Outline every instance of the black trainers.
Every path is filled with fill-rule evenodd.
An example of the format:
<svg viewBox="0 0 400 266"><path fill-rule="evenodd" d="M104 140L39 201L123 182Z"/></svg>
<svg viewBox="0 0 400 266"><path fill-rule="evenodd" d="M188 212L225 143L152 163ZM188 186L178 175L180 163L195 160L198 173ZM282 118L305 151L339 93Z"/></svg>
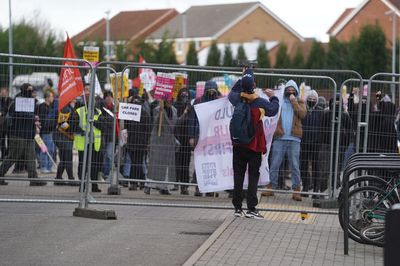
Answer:
<svg viewBox="0 0 400 266"><path fill-rule="evenodd" d="M237 217L244 217L245 215L242 209L235 209L234 216Z"/></svg>
<svg viewBox="0 0 400 266"><path fill-rule="evenodd" d="M4 180L0 180L0 186L4 186L9 185L7 184L9 183Z"/></svg>
<svg viewBox="0 0 400 266"><path fill-rule="evenodd" d="M254 210L250 211L251 210L247 211L245 215L247 218L260 219L264 219L264 216L261 215L258 210Z"/></svg>

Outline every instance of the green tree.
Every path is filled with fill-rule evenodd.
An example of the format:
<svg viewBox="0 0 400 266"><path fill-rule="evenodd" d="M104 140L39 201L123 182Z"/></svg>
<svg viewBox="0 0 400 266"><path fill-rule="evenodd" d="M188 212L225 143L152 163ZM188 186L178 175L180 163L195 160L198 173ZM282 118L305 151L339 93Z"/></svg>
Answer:
<svg viewBox="0 0 400 266"><path fill-rule="evenodd" d="M226 44L228 45L225 45L223 61L223 66L228 67L232 67L234 65L233 58L232 50L230 44Z"/></svg>
<svg viewBox="0 0 400 266"><path fill-rule="evenodd" d="M135 56L134 61L137 62L139 61L139 57L140 55L149 63L156 63L157 61L156 52L157 54L157 49L155 45L151 43L147 43L143 40L139 40L135 45L135 50L137 51Z"/></svg>
<svg viewBox="0 0 400 266"><path fill-rule="evenodd" d="M384 33L381 27L377 24L375 25L367 25L362 28L359 36L356 40L351 43L350 47L352 55L351 62L353 68L360 73L363 77L368 78L375 73L388 71L390 62L389 57L389 52L386 47L386 38Z"/></svg>
<svg viewBox="0 0 400 266"><path fill-rule="evenodd" d="M168 34L166 33L159 44L157 49L156 54L157 63L164 64L177 64L177 62L174 50L174 46L172 41L168 40Z"/></svg>
<svg viewBox="0 0 400 266"><path fill-rule="evenodd" d="M239 45L237 53L237 58L235 59L240 60L247 60L247 58L243 45L241 45L243 44Z"/></svg>
<svg viewBox="0 0 400 266"><path fill-rule="evenodd" d="M280 44L278 49L276 59L275 68L288 68L291 64L291 62L289 57L287 54L287 47L285 43L281 43L283 44Z"/></svg>
<svg viewBox="0 0 400 266"><path fill-rule="evenodd" d="M208 55L207 58L207 66L220 66L221 54L217 46L217 43L214 41L213 41L209 49Z"/></svg>
<svg viewBox="0 0 400 266"><path fill-rule="evenodd" d="M186 64L189 65L198 65L198 60L197 53L194 40L193 42L192 40L189 44L188 52L186 56Z"/></svg>
<svg viewBox="0 0 400 266"><path fill-rule="evenodd" d="M268 52L265 42L260 42L260 43L257 50L257 59L258 67L261 68L269 68L271 67Z"/></svg>
<svg viewBox="0 0 400 266"><path fill-rule="evenodd" d="M303 69L305 65L303 52L302 51L299 47L296 51L296 53L292 61L292 67L296 69Z"/></svg>
<svg viewBox="0 0 400 266"><path fill-rule="evenodd" d="M348 58L347 54L348 46L346 43L338 41L335 37L331 37L329 41L328 47L328 51L326 55L326 65L328 69L343 69L347 68L347 64L346 59Z"/></svg>
<svg viewBox="0 0 400 266"><path fill-rule="evenodd" d="M310 53L307 60L306 67L306 68L313 69L320 69L325 68L325 51L324 51L320 42L314 41L311 47Z"/></svg>

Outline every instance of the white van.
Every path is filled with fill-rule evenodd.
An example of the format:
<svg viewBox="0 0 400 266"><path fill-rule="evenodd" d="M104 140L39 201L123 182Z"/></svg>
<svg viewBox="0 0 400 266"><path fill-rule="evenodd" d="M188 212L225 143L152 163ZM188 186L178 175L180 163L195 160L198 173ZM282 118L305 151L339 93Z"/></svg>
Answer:
<svg viewBox="0 0 400 266"><path fill-rule="evenodd" d="M39 101L43 99L43 89L49 86L48 82L49 78L51 80L53 84L53 88L57 93L57 89L59 78L58 73L50 72L33 72L32 74L28 75L17 75L14 79L12 83L12 88L10 92L10 97L14 98L20 91L20 86L25 83L30 83L37 91L37 98Z"/></svg>

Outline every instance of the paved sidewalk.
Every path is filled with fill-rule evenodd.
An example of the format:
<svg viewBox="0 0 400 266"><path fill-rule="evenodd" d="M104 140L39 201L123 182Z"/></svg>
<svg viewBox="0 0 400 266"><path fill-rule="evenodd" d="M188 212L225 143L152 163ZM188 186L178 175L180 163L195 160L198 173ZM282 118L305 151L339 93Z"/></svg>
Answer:
<svg viewBox="0 0 400 266"><path fill-rule="evenodd" d="M343 234L336 216L330 215L315 215L311 222L307 219L303 222L298 214L296 220L292 214L288 220L269 221L269 217L284 216L285 214L269 213L264 220L256 220L244 218L226 218L232 220L224 223L229 224L216 240L209 246L207 250L197 261L194 265L279 265L283 266L338 265L383 265L383 249L371 246L363 245L350 240L350 248L348 256L343 255Z"/></svg>

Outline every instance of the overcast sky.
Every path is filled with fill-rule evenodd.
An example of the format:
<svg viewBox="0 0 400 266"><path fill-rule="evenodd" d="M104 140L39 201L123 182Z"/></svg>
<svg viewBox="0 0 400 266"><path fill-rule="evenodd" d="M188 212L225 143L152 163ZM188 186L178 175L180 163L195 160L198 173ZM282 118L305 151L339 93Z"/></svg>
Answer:
<svg viewBox="0 0 400 266"><path fill-rule="evenodd" d="M78 33L105 16L105 11L110 10L110 15L114 17L119 11L168 8L174 8L181 12L193 5L201 5L225 3L254 2L245 0L12 0L12 17L14 22L24 18L31 20L35 18L49 23L51 28L55 29L60 34L66 31L72 36ZM325 42L328 39L326 33L329 28L345 9L349 7L355 7L364 0L260 0L263 4L304 37L314 37ZM8 28L9 22L8 10L9 10L8 0L0 0L0 25L4 28Z"/></svg>

